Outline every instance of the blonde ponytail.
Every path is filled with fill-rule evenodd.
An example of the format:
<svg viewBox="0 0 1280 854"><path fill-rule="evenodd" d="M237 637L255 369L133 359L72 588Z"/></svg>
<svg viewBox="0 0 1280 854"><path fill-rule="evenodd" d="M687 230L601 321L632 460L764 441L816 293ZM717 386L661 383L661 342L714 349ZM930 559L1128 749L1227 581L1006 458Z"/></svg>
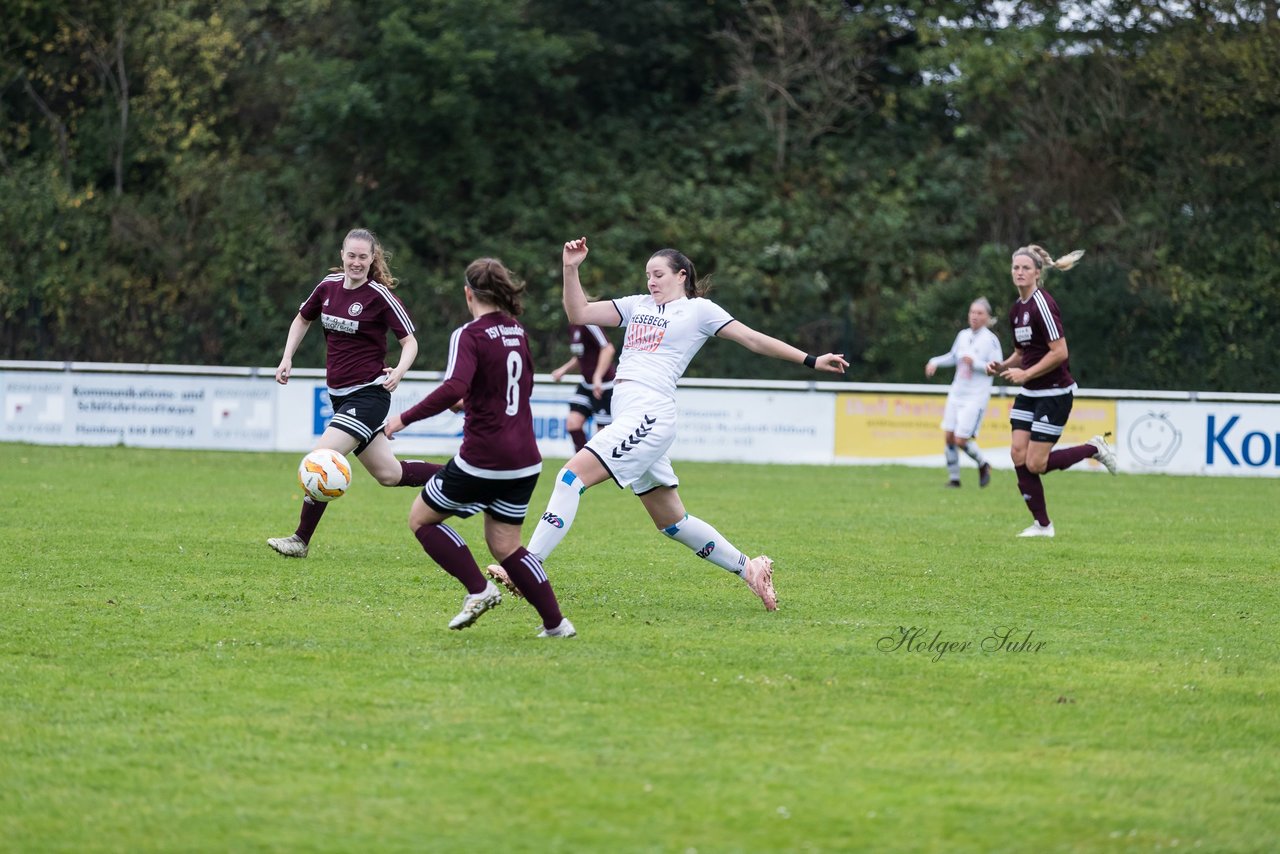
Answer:
<svg viewBox="0 0 1280 854"><path fill-rule="evenodd" d="M1055 260L1049 252L1039 245L1032 244L1020 248L1013 253L1013 257L1023 255L1031 258L1035 264L1038 271L1043 270L1046 266L1057 270L1066 271L1072 269L1085 254L1085 250L1075 250Z"/></svg>

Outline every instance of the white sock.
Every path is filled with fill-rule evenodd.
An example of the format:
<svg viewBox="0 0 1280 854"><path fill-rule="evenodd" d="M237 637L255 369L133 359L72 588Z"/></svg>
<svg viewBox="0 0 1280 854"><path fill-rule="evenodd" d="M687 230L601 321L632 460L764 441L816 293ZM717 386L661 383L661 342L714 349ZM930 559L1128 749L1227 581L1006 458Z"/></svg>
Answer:
<svg viewBox="0 0 1280 854"><path fill-rule="evenodd" d="M585 490L580 479L570 470L564 468L558 473L554 487L545 512L537 524L527 549L544 563L568 532L574 521L579 505L581 493Z"/></svg>
<svg viewBox="0 0 1280 854"><path fill-rule="evenodd" d="M699 518L686 515L682 521L663 529L663 533L691 549L699 556L730 572L741 576L747 562L746 557L713 527Z"/></svg>
<svg viewBox="0 0 1280 854"><path fill-rule="evenodd" d="M945 454L946 463L951 481L960 481L960 475L959 455L956 446L947 443Z"/></svg>
<svg viewBox="0 0 1280 854"><path fill-rule="evenodd" d="M971 458L980 466L985 465L987 461L981 451L975 440L967 439L963 447L965 453Z"/></svg>

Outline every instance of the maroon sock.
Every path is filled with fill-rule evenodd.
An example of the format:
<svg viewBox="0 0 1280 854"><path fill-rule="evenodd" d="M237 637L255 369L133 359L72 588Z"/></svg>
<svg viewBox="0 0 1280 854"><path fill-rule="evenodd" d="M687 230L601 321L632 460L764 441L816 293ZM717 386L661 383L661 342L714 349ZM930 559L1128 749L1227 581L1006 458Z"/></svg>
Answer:
<svg viewBox="0 0 1280 854"><path fill-rule="evenodd" d="M1086 443L1062 449L1053 450L1049 456L1045 472L1066 469L1085 459L1096 456L1098 450L1093 446Z"/></svg>
<svg viewBox="0 0 1280 854"><path fill-rule="evenodd" d="M477 594L485 590L488 582L481 572L464 540L446 524L423 525L414 533L428 555L447 572L459 580L466 588L469 594Z"/></svg>
<svg viewBox="0 0 1280 854"><path fill-rule="evenodd" d="M500 563L520 591L535 608L541 617L545 628L554 628L560 625L563 617L551 585L538 559L521 546L516 551Z"/></svg>
<svg viewBox="0 0 1280 854"><path fill-rule="evenodd" d="M323 502L317 502L308 496L303 499L299 523L294 534L308 544L328 504Z"/></svg>
<svg viewBox="0 0 1280 854"><path fill-rule="evenodd" d="M1040 475L1031 473L1023 464L1015 467L1017 475L1017 482L1023 498L1029 510L1037 522L1042 526L1046 526L1050 524L1045 501L1043 486Z"/></svg>
<svg viewBox="0 0 1280 854"><path fill-rule="evenodd" d="M585 446L587 439L585 432L585 429L577 429L568 431L572 439L574 445L575 451L580 451Z"/></svg>
<svg viewBox="0 0 1280 854"><path fill-rule="evenodd" d="M422 487L438 471L442 469L442 465L419 460L400 461L402 474L398 486L407 486Z"/></svg>

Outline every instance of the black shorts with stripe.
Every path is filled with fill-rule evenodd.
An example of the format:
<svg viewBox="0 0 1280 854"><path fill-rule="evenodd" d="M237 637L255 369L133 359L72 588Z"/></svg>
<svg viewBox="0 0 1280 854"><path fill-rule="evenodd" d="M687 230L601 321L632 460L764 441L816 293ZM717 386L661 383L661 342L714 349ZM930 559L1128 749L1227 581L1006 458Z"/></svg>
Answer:
<svg viewBox="0 0 1280 854"><path fill-rule="evenodd" d="M580 382L575 390L568 399L570 411L578 412L586 417L594 419L597 428L605 426L612 422L611 413L612 387L604 389L600 398L595 398L593 386L585 382Z"/></svg>
<svg viewBox="0 0 1280 854"><path fill-rule="evenodd" d="M358 456L382 430L385 425L391 402L391 394L381 384L363 387L347 395L330 397L334 413L328 425L347 433L358 441L354 453Z"/></svg>
<svg viewBox="0 0 1280 854"><path fill-rule="evenodd" d="M491 479L478 477L462 471L451 458L448 463L427 482L421 493L424 503L438 512L465 518L483 510L498 522L516 525L522 524L528 511L528 506L540 475L535 474L513 479Z"/></svg>
<svg viewBox="0 0 1280 854"><path fill-rule="evenodd" d="M1010 412L1010 422L1013 430L1025 430L1031 432L1030 441L1056 443L1061 437L1073 406L1074 395L1069 392L1061 395L1039 396L1017 395Z"/></svg>

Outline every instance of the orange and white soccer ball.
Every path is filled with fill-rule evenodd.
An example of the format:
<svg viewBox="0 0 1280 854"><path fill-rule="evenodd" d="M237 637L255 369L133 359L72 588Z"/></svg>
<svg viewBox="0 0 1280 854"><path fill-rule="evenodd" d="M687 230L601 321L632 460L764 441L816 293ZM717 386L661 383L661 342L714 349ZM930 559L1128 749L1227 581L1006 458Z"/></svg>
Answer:
<svg viewBox="0 0 1280 854"><path fill-rule="evenodd" d="M351 467L344 455L331 449L317 449L307 454L300 463L298 473L299 481L305 493L315 501L328 502L341 497L349 487L351 482Z"/></svg>

